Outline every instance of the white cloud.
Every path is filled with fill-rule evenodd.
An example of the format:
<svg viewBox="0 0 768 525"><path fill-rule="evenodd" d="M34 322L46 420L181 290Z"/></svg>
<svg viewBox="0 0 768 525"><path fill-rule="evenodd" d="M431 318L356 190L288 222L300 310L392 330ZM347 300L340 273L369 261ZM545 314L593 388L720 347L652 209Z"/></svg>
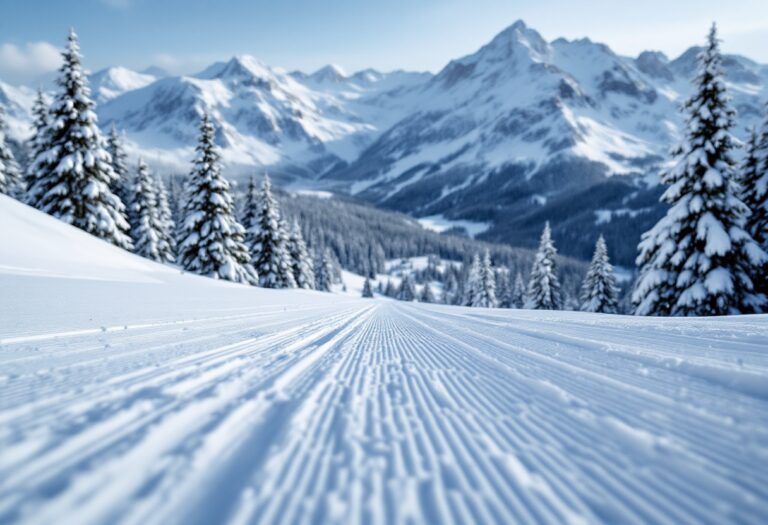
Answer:
<svg viewBox="0 0 768 525"><path fill-rule="evenodd" d="M61 63L61 54L58 48L47 42L30 42L21 46L11 43L0 44L0 79L12 82L22 82L56 70Z"/></svg>

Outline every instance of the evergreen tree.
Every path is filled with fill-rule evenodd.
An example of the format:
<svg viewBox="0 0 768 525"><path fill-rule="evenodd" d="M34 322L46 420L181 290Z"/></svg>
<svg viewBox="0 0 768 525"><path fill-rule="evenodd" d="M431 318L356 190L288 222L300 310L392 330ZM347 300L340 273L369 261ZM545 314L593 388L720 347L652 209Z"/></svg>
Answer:
<svg viewBox="0 0 768 525"><path fill-rule="evenodd" d="M481 269L481 262L478 254L474 253L464 287L464 297L462 304L466 306L473 306L480 287Z"/></svg>
<svg viewBox="0 0 768 525"><path fill-rule="evenodd" d="M397 292L397 299L402 301L413 302L416 298L416 293L412 282L409 275L405 274L402 278L400 286Z"/></svg>
<svg viewBox="0 0 768 525"><path fill-rule="evenodd" d="M134 244L134 251L138 254L149 259L160 262L173 262L171 248L166 239L165 225L161 213L157 191L157 181L149 172L147 165L140 158L138 166L138 171L131 189L133 195L131 216L135 219L131 229L131 234Z"/></svg>
<svg viewBox="0 0 768 525"><path fill-rule="evenodd" d="M497 305L497 299L495 293L495 275L488 250L486 250L483 259L479 266L477 284L472 301L471 306L485 308L495 308Z"/></svg>
<svg viewBox="0 0 768 525"><path fill-rule="evenodd" d="M362 293L362 297L365 298L373 298L373 292L371 287L371 283L369 277L366 277L365 279L363 288Z"/></svg>
<svg viewBox="0 0 768 525"><path fill-rule="evenodd" d="M7 128L4 118L3 106L0 106L0 194L4 194L16 198L21 198L24 193L24 182L19 167L11 150L6 138Z"/></svg>
<svg viewBox="0 0 768 525"><path fill-rule="evenodd" d="M618 290L613 272L613 268L609 261L607 245L601 234L596 243L594 254L582 287L581 298L581 310L587 312L616 313L618 304Z"/></svg>
<svg viewBox="0 0 768 525"><path fill-rule="evenodd" d="M33 132L32 136L27 143L30 161L25 172L26 191L25 198L26 203L33 205L40 200L40 195L32 195L31 190L34 186L35 179L37 174L34 161L39 153L48 149L49 145L49 137L50 111L45 99L42 89L38 88L36 98L32 108L33 126Z"/></svg>
<svg viewBox="0 0 768 525"><path fill-rule="evenodd" d="M288 252L286 234L281 226L281 220L278 206L271 192L271 183L269 177L265 176L259 196L258 205L255 221L247 231L247 240L253 259L254 266L259 275L259 285L266 288L293 288L297 286L293 274L291 260Z"/></svg>
<svg viewBox="0 0 768 525"><path fill-rule="evenodd" d="M500 308L509 308L509 304L511 300L511 293L512 291L510 287L512 283L509 270L506 268L498 268L495 272L497 306Z"/></svg>
<svg viewBox="0 0 768 525"><path fill-rule="evenodd" d="M738 198L733 159L734 140L730 134L735 114L728 104L716 30L713 24L705 49L700 54L694 94L684 105L687 121L684 141L674 152L674 166L661 174L661 181L668 187L660 199L670 205L668 212L654 227L642 236L637 262L642 268L633 295L637 315L666 315L697 316L735 314L759 311L765 303L765 297L754 292L751 276L755 267L765 263L766 255L742 227L748 209Z"/></svg>
<svg viewBox="0 0 768 525"><path fill-rule="evenodd" d="M315 282L315 278L312 261L310 257L299 226L298 222L294 219L288 238L287 248L290 257L293 276L297 287L305 289L314 289Z"/></svg>
<svg viewBox="0 0 768 525"><path fill-rule="evenodd" d="M443 304L450 305L456 304L456 299L459 292L458 287L458 283L454 272L449 272L446 277L443 284L443 290L441 299Z"/></svg>
<svg viewBox="0 0 768 525"><path fill-rule="evenodd" d="M156 201L156 206L159 218L159 231L158 229L160 251L163 255L163 262L173 262L176 248L175 243L175 236L176 226L170 206L169 202L168 193L163 182L160 177L156 175L153 179L154 190Z"/></svg>
<svg viewBox="0 0 768 525"><path fill-rule="evenodd" d="M229 183L220 174L220 158L214 143L214 127L205 113L200 123L200 135L193 167L188 179L185 192L187 199L184 208L184 220L180 227L180 235L178 245L179 263L187 270L210 277L256 285L258 281L258 275L251 264L249 252L244 242L244 229L235 218Z"/></svg>
<svg viewBox="0 0 768 525"><path fill-rule="evenodd" d="M331 292L333 279L333 270L330 253L326 247L319 256L316 262L315 275L315 289L324 292Z"/></svg>
<svg viewBox="0 0 768 525"><path fill-rule="evenodd" d="M532 269L528 288L526 308L545 310L562 310L562 299L555 258L557 252L552 239L549 222L546 222L545 227L541 236L540 245L535 257Z"/></svg>
<svg viewBox="0 0 768 525"><path fill-rule="evenodd" d="M766 115L759 134L753 129L748 144L740 175L741 195L744 204L748 207L750 212L746 219L745 229L763 250L768 252L768 106L766 106ZM768 263L754 266L752 279L756 291L764 295L768 295Z"/></svg>
<svg viewBox="0 0 768 525"><path fill-rule="evenodd" d="M257 227L259 210L260 209L258 188L256 182L255 177L251 176L249 179L248 186L245 197L241 217L241 223L246 230L249 231Z"/></svg>
<svg viewBox="0 0 768 525"><path fill-rule="evenodd" d="M384 293L387 297L395 297L397 293L397 292L394 285L390 279L388 279Z"/></svg>
<svg viewBox="0 0 768 525"><path fill-rule="evenodd" d="M516 272L514 283L512 287L511 297L510 304L510 308L522 309L525 305L526 301L526 295L524 282L520 271Z"/></svg>
<svg viewBox="0 0 768 525"><path fill-rule="evenodd" d="M435 298L429 282L426 282L423 287L421 295L418 301L425 303L435 303Z"/></svg>
<svg viewBox="0 0 768 525"><path fill-rule="evenodd" d="M131 226L134 218L132 214L133 207L132 202L133 195L132 190L135 186L127 167L127 156L124 150L122 137L118 132L113 123L107 138L107 150L111 157L111 166L116 176L111 185L112 190L121 200L125 206L127 211L126 215Z"/></svg>
<svg viewBox="0 0 768 525"><path fill-rule="evenodd" d="M123 248L130 249L131 245L123 202L110 189L116 177L97 124L86 76L82 67L77 35L70 31L57 84L59 89L51 110L51 123L46 134L46 145L39 150L33 164L32 186L29 190L31 204L54 217Z"/></svg>

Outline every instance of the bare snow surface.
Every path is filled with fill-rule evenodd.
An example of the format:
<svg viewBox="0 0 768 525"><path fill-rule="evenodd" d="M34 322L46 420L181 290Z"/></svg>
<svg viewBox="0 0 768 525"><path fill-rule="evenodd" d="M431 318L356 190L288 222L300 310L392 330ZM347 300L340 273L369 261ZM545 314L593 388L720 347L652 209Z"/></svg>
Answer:
<svg viewBox="0 0 768 525"><path fill-rule="evenodd" d="M262 290L200 278L139 259L0 196L0 523L181 523L426 523L765 523L768 518L768 316L712 319L647 319L582 313L484 310L410 304L310 292Z"/></svg>

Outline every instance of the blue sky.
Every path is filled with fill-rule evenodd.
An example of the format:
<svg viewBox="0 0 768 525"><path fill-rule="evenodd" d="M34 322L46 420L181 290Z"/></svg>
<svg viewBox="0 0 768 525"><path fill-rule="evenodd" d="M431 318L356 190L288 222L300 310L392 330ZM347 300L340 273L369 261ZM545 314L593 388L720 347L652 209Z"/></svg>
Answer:
<svg viewBox="0 0 768 525"><path fill-rule="evenodd" d="M397 68L437 71L451 59L471 53L517 19L522 19L549 40L562 36L569 38L587 37L607 44L619 53L634 55L645 49L657 49L673 57L691 45L701 42L712 19L719 23L725 51L743 54L768 64L768 2L764 0L725 1L721 0L650 0L636 1L558 0L519 1L515 0L391 0L375 2L370 0L93 0L1 0L0 5L0 79L19 83L56 67L55 48L63 44L68 27L74 26L80 35L87 68L94 70L110 65L124 65L138 70L153 64L175 73L193 72L214 61L238 54L251 54L273 66L310 71L332 62L349 71L370 67L386 70Z"/></svg>

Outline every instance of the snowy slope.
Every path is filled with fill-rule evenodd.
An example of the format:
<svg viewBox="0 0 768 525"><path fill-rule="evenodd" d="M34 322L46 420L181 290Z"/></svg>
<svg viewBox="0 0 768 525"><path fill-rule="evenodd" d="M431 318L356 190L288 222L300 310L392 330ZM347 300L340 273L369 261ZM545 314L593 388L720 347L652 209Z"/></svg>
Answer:
<svg viewBox="0 0 768 525"><path fill-rule="evenodd" d="M494 311L355 299L313 292L262 290L191 276L135 258L0 196L0 223L12 225L0 233L0 523L323 523L761 523L768 517L768 353L768 316L712 319L647 319L562 312ZM57 248L42 253L33 239L46 239Z"/></svg>

